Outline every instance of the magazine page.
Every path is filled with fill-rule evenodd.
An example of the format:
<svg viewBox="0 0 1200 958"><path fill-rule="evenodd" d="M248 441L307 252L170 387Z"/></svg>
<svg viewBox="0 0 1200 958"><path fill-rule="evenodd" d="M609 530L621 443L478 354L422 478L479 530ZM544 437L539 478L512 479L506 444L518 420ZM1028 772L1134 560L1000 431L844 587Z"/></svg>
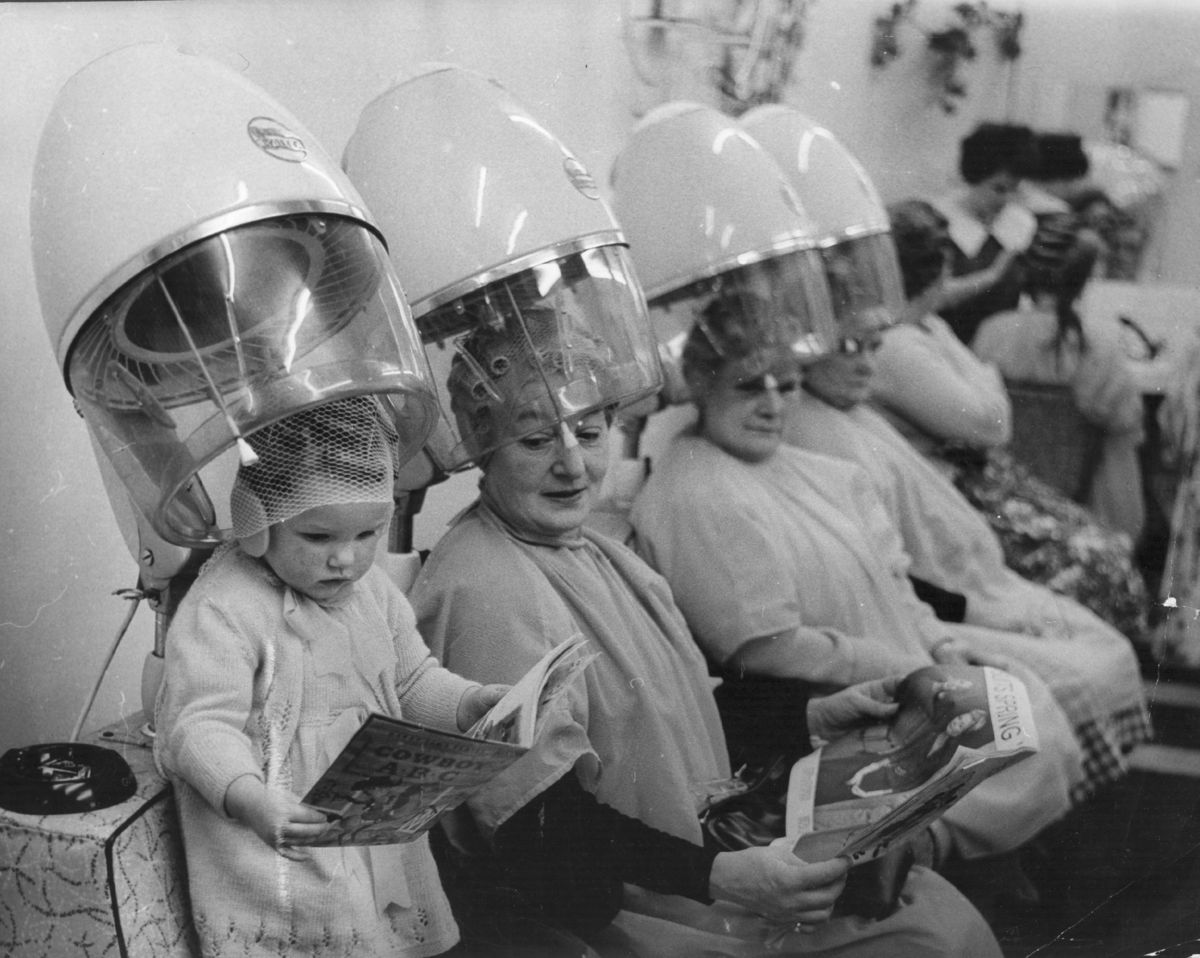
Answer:
<svg viewBox="0 0 1200 958"><path fill-rule="evenodd" d="M841 855L856 863L883 856L893 845L917 834L982 780L1035 752L1038 746L1031 705L1024 684L1009 673L989 667L939 665L920 669L906 677L896 696L902 707L888 724L871 726L845 736L799 760L792 768L787 797L787 832L797 855L811 862Z"/></svg>
<svg viewBox="0 0 1200 958"><path fill-rule="evenodd" d="M587 643L582 634L577 633L552 649L533 667L467 733L470 737L518 744L528 747L534 740L537 718L564 692L595 656L581 654Z"/></svg>
<svg viewBox="0 0 1200 958"><path fill-rule="evenodd" d="M473 739L465 735L431 729L382 715L371 714L328 769L302 800L334 817L332 825L311 845L340 845L386 844L411 841L428 830L445 813L467 799L473 792L527 751L514 744Z"/></svg>
<svg viewBox="0 0 1200 958"><path fill-rule="evenodd" d="M552 649L466 734L443 731L378 714L371 714L302 800L328 814L332 823L312 846L406 843L429 830L439 818L462 803L505 768L527 752L535 737L537 716L569 687L595 656L580 654L587 642L578 634Z"/></svg>

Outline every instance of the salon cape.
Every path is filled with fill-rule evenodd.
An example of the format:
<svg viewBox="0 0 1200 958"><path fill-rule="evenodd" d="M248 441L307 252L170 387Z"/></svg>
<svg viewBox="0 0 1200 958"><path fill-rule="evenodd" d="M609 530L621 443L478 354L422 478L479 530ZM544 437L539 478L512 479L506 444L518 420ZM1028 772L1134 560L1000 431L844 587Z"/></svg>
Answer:
<svg viewBox="0 0 1200 958"><path fill-rule="evenodd" d="M801 393L785 427L785 441L802 449L854 462L866 472L900 535L911 564L910 574L967 596L966 625L986 627L970 636L982 650L1010 656L1034 669L1046 681L1074 724L1097 722L1105 728L1116 714L1145 707L1139 666L1130 643L1123 635L1078 602L1022 577L1006 566L1002 547L984 518L931 462L923 456L878 412L863 404L841 411L807 393Z"/></svg>
<svg viewBox="0 0 1200 958"><path fill-rule="evenodd" d="M966 622L995 628L1039 634L1071 617L1068 611L1081 606L1023 578L1006 566L1001 544L981 514L962 495L950 480L911 444L880 412L861 404L847 410L839 410L807 392L800 392L785 427L784 442L808 451L855 463L865 471L900 536L911 563L910 574L968 597ZM1104 625L1088 612L1088 623Z"/></svg>
<svg viewBox="0 0 1200 958"><path fill-rule="evenodd" d="M597 653L572 697L569 714L560 710L544 725L532 750L490 782L468 805L476 824L487 839L515 812L573 768L598 800L663 831L699 844L702 840L697 814L698 792L729 775L726 747L704 663L661 577L623 545L589 531L553 540L519 535L480 501L462 515L433 550L410 594L420 631L434 653L453 671L478 681L513 683L551 648L578 631L588 640L588 651Z"/></svg>
<svg viewBox="0 0 1200 958"><path fill-rule="evenodd" d="M790 633L798 637L794 677L840 686L911 671L932 663L931 648L944 638L961 638L975 646L973 631L990 634L994 631L938 621L916 596L907 578L908 562L895 531L864 471L853 464L782 445L766 460L746 463L691 431L677 437L657 463L631 512L639 547L666 578L694 634L711 656L725 663L750 639ZM1069 791L1084 779L1081 754L1064 713L1034 671L1015 661L1010 668L1027 686L1039 737L1038 754L980 784L944 816L964 857L993 854L1015 848L1065 813L1070 806Z"/></svg>
<svg viewBox="0 0 1200 958"><path fill-rule="evenodd" d="M766 461L750 464L737 459L689 430L676 438L658 459L631 512L639 550L665 577L698 642L715 662L725 665L746 641L795 631L801 648L800 677L821 685L844 686L890 674L902 674L930 663L930 648L945 635L937 627L920 628L928 609L907 586L907 563L896 534L865 473L844 462L782 446Z"/></svg>
<svg viewBox="0 0 1200 958"><path fill-rule="evenodd" d="M562 541L545 541L519 536L484 505L478 503L459 519L431 554L411 594L423 636L455 671L487 681L513 681L561 638L580 630L600 655L586 670L584 687L565 722L560 715L544 729L536 747L490 783L469 806L485 836L574 765L599 800L671 834L700 843L695 789L729 774L724 742L704 663L661 577L617 542L588 531ZM726 958L787 958L794 955L949 958L965 955L998 958L999 948L983 920L968 901L938 875L916 867L909 876L898 912L879 922L849 916L781 937L780 927L745 909L722 901L709 905L626 885L623 909L593 944L601 954L686 958L704 954Z"/></svg>

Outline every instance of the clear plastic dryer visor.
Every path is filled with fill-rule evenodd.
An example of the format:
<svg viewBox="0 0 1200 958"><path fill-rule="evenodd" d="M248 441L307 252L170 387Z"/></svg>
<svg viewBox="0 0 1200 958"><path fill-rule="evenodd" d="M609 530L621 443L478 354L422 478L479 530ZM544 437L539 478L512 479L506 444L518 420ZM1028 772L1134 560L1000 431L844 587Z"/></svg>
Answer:
<svg viewBox="0 0 1200 958"><path fill-rule="evenodd" d="M684 342L715 295L744 294L744 309L757 315L745 315L745 329L755 331L758 348L775 348L790 355L799 365L807 364L831 351L839 336L820 251L813 249L798 249L779 256L754 262L684 286L649 303L651 322L662 351L669 384L678 385L682 380L682 354ZM737 355L747 344L712 343L719 354ZM667 395L668 402L683 402L687 396Z"/></svg>
<svg viewBox="0 0 1200 958"><path fill-rule="evenodd" d="M277 419L331 399L363 393L383 393L395 417L403 461L418 451L436 420L436 401L417 334L380 239L359 220L334 215L302 213L261 220L213 235L164 257L118 289L88 320L73 344L66 364L68 384L99 446L128 491L133 505L166 540L182 545L213 545L227 534L229 492L240 457L254 456L243 438Z"/></svg>
<svg viewBox="0 0 1200 958"><path fill-rule="evenodd" d="M902 280L894 245L889 232L881 232L844 240L821 250L827 281L840 335L851 336L868 333L891 326L899 320L905 303Z"/></svg>
<svg viewBox="0 0 1200 958"><path fill-rule="evenodd" d="M449 473L477 463L500 446L600 410L610 412L651 395L662 386L662 374L643 299L624 246L604 245L570 252L482 286L424 314L417 321L438 389L442 417L426 448L438 466Z"/></svg>

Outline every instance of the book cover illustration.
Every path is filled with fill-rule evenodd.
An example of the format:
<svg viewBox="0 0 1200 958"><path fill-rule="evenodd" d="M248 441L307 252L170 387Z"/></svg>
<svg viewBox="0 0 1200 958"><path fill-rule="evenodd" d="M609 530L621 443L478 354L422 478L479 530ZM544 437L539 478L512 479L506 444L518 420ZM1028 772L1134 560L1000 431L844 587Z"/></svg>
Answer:
<svg viewBox="0 0 1200 958"><path fill-rule="evenodd" d="M891 722L851 733L799 760L792 768L787 795L787 833L797 855L812 862L840 855L855 863L881 857L897 843L915 835L986 778L1037 751L1039 741L1025 684L1009 673L990 667L937 665L919 669L905 678L896 694L901 707Z"/></svg>
<svg viewBox="0 0 1200 958"><path fill-rule="evenodd" d="M569 688L595 656L581 653L586 640L576 634L550 651L466 734L437 730L377 713L370 715L302 800L330 815L332 822L312 846L387 844L412 841L433 826L435 822L527 752L535 737L538 717Z"/></svg>

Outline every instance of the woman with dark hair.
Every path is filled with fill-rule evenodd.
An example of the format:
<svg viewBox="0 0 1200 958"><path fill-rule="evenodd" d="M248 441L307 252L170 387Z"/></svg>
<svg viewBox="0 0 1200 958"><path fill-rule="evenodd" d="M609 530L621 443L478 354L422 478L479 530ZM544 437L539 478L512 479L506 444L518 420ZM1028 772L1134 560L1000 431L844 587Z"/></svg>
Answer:
<svg viewBox="0 0 1200 958"><path fill-rule="evenodd" d="M1021 280L1018 254L1028 246L1037 224L1034 215L1015 198L1023 177L1037 166L1037 149L1034 131L1022 125L983 123L961 140L958 169L963 187L936 200L934 204L947 221L951 279L947 284L938 310L962 342L969 342L980 322L994 312L1015 307L1020 296Z"/></svg>
<svg viewBox="0 0 1200 958"><path fill-rule="evenodd" d="M1019 189L1019 200L1041 221L1070 211L1074 195L1087 188L1090 160L1083 146L1082 137L1075 133L1046 131L1034 134L1037 162L1027 174Z"/></svg>
<svg viewBox="0 0 1200 958"><path fill-rule="evenodd" d="M876 407L932 464L938 467L985 518L1001 542L1009 568L1083 604L1137 644L1146 641L1149 602L1145 584L1133 561L1133 545L1126 534L1101 524L1092 512L1034 477L1007 452L1011 409L1000 371L961 343L932 309L942 277L938 263L944 236L936 211L920 200L889 205L892 233L912 314L884 335L870 396ZM1037 265L1056 230L1046 229L1039 241L1039 252L1027 259Z"/></svg>
<svg viewBox="0 0 1200 958"><path fill-rule="evenodd" d="M1098 329L1086 330L1076 307L1101 251L1088 235L1074 231L1066 221L1057 235L1044 228L1026 256L1028 300L1018 309L997 314L984 321L971 343L973 351L1008 379L1069 384L1077 407L1089 420L1103 427L1104 442L1090 489L1087 506L1109 527L1126 532L1135 543L1141 534L1145 517L1138 449L1143 439L1143 403L1115 331L1111 336Z"/></svg>

